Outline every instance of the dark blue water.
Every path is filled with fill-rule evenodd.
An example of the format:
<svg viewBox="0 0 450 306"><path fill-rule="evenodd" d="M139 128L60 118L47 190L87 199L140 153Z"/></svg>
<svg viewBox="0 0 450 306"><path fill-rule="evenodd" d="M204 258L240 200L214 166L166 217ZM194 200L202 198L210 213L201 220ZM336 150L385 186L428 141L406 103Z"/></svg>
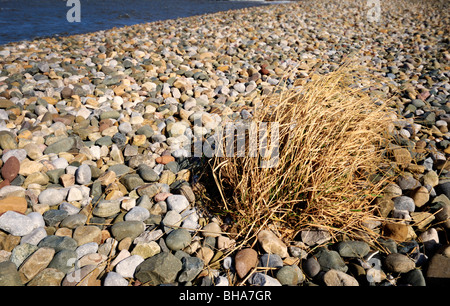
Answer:
<svg viewBox="0 0 450 306"><path fill-rule="evenodd" d="M117 27L161 20L172 19L222 11L270 4L263 1L237 1L215 0L86 0L80 0L80 12L81 22L69 22L66 17L67 13L72 7L64 0L0 0L0 45L11 42L49 36L77 34L109 29L113 27Z"/></svg>

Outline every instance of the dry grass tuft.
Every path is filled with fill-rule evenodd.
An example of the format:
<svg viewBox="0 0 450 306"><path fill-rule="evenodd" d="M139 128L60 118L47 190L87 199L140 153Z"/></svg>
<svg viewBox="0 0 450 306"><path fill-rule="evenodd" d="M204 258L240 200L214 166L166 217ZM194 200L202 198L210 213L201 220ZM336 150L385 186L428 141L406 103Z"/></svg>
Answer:
<svg viewBox="0 0 450 306"><path fill-rule="evenodd" d="M369 236L376 236L364 226L364 221L370 218L375 218L373 200L381 194L382 189L388 178L379 168L385 161L383 152L390 120L386 115L387 103L379 105L373 101L365 87L350 86L360 81L364 82L364 77L353 68L346 66L334 72L310 82L300 90L282 90L277 94L272 95L255 107L252 121L260 123L267 122L267 140L270 149L271 142L271 126L278 122L279 145L268 150L275 156L278 149L279 162L275 167L261 167L265 159L259 156L252 158L247 144L245 157L215 157L212 161L214 177L219 188L225 210L234 215L237 224L239 235L247 241L265 226L276 224L284 239L290 239L300 230L313 227L326 229L334 236L342 234L352 237L360 236L362 232Z"/></svg>

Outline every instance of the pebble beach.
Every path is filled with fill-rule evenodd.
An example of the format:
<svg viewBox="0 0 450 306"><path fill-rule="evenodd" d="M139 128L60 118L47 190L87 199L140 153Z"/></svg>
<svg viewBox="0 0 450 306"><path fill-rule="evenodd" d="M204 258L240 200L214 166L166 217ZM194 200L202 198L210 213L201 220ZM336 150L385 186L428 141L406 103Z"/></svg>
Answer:
<svg viewBox="0 0 450 306"><path fill-rule="evenodd" d="M378 20L369 19L367 1L304 0L148 23L73 36L39 39L0 45L0 286L143 286L147 285L206 286L448 286L450 282L450 133L448 127L450 123L450 3L446 1L380 1L381 14ZM253 105L282 86L291 89L338 69L349 58L355 58L378 79L383 78L387 84L369 93L380 100L392 98L394 91L391 134L394 138L392 161L404 170L377 201L380 216L402 221L375 224L371 229L382 234L377 247L365 241L348 240L334 241L328 231L315 228L303 231L292 241L284 241L271 229L260 230L255 245L239 245L221 218L206 211L198 202L195 185L198 173L194 171L197 160L190 151L191 139L196 132L205 136L224 121L251 118ZM195 119L200 117L202 126L194 126Z"/></svg>

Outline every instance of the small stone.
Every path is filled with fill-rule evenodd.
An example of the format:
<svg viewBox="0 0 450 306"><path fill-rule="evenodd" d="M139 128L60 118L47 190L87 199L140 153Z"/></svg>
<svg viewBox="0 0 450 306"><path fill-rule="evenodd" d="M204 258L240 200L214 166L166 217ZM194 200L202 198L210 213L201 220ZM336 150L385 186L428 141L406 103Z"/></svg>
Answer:
<svg viewBox="0 0 450 306"><path fill-rule="evenodd" d="M191 187L188 185L183 184L179 189L180 194L185 196L191 204L195 203L195 195Z"/></svg>
<svg viewBox="0 0 450 306"><path fill-rule="evenodd" d="M429 171L422 177L423 181L423 185L428 185L432 187L436 187L439 183L439 176L436 172L431 170L432 171Z"/></svg>
<svg viewBox="0 0 450 306"><path fill-rule="evenodd" d="M250 248L246 248L241 250L240 250L236 253L235 258L235 265L236 271L238 275L240 278L244 278L250 271L252 269L258 264L258 255L256 251Z"/></svg>
<svg viewBox="0 0 450 306"><path fill-rule="evenodd" d="M259 232L257 237L258 241L263 249L268 253L275 254L277 254L283 258L287 257L288 255L287 247L275 234L268 230L263 230Z"/></svg>
<svg viewBox="0 0 450 306"><path fill-rule="evenodd" d="M33 161L26 159L25 160L21 162L19 173L21 175L25 176L25 177L33 173L38 172L42 170L44 166L43 164L37 161Z"/></svg>
<svg viewBox="0 0 450 306"><path fill-rule="evenodd" d="M450 283L450 258L442 254L436 253L431 259L426 273L427 285L430 286L448 286Z"/></svg>
<svg viewBox="0 0 450 306"><path fill-rule="evenodd" d="M321 267L321 270L325 271L325 272L332 269L338 270L343 272L347 272L348 268L339 253L335 251L331 251L324 248L320 248L318 252L315 255L315 256Z"/></svg>
<svg viewBox="0 0 450 306"><path fill-rule="evenodd" d="M408 226L404 224L398 223L386 223L383 228L384 236L385 236L392 239L396 241L404 241L407 239L408 235Z"/></svg>
<svg viewBox="0 0 450 306"><path fill-rule="evenodd" d="M32 220L27 216L14 211L8 211L0 216L0 229L15 236L24 236L30 234L34 228Z"/></svg>
<svg viewBox="0 0 450 306"><path fill-rule="evenodd" d="M154 160L159 164L164 164L164 165L170 162L176 161L174 160L176 159L172 156L168 155L164 155L159 157Z"/></svg>
<svg viewBox="0 0 450 306"><path fill-rule="evenodd" d="M68 215L67 211L61 210L51 209L47 211L43 214L43 217L46 225L49 226L57 226L61 221L65 219Z"/></svg>
<svg viewBox="0 0 450 306"><path fill-rule="evenodd" d="M169 210L171 210L175 211L179 213L185 209L188 208L189 204L189 203L185 196L181 195L170 195L166 200L167 206Z"/></svg>
<svg viewBox="0 0 450 306"><path fill-rule="evenodd" d="M275 254L269 254L265 253L267 254L263 254L259 260L259 266L262 267L266 267L275 268L279 269L279 268L283 267L283 261L281 257L279 255Z"/></svg>
<svg viewBox="0 0 450 306"><path fill-rule="evenodd" d="M90 254L97 253L99 246L96 242L92 242L88 243L78 246L75 250L77 254L77 259L79 259L88 254Z"/></svg>
<svg viewBox="0 0 450 306"><path fill-rule="evenodd" d="M70 188L66 199L69 202L79 201L83 200L83 195L81 189L76 187L72 187L74 188Z"/></svg>
<svg viewBox="0 0 450 306"><path fill-rule="evenodd" d="M402 189L397 184L393 183L390 183L385 187L384 192L385 196L388 197L393 198L398 197L402 195Z"/></svg>
<svg viewBox="0 0 450 306"><path fill-rule="evenodd" d="M391 253L393 254L388 254L385 260L385 264L388 270L393 272L402 273L406 273L414 269L415 268L415 264L413 260L411 260L408 256L398 253Z"/></svg>
<svg viewBox="0 0 450 306"><path fill-rule="evenodd" d="M411 163L412 159L410 152L407 149L403 148L399 148L394 150L393 149L393 153L395 161L399 166L405 168Z"/></svg>
<svg viewBox="0 0 450 306"><path fill-rule="evenodd" d="M14 211L23 214L26 212L27 208L27 202L25 198L19 197L7 197L5 198L0 200L0 215L7 211Z"/></svg>
<svg viewBox="0 0 450 306"><path fill-rule="evenodd" d="M435 220L435 218L434 214L427 212L413 212L410 214L413 221L414 221L413 225L417 227L419 229L423 229L433 221Z"/></svg>
<svg viewBox="0 0 450 306"><path fill-rule="evenodd" d="M21 266L19 269L20 276L23 283L26 283L32 279L40 272L48 266L52 260L55 253L55 249L43 247L40 248L30 256L27 259Z"/></svg>
<svg viewBox="0 0 450 306"><path fill-rule="evenodd" d="M413 212L415 209L415 204L413 199L407 196L401 196L394 199L394 208L397 210L404 210L409 212Z"/></svg>
<svg viewBox="0 0 450 306"><path fill-rule="evenodd" d="M138 206L135 206L124 216L124 220L127 221L144 221L150 217L150 212L146 208Z"/></svg>
<svg viewBox="0 0 450 306"><path fill-rule="evenodd" d="M26 259L38 249L39 248L35 245L30 244L26 243L21 243L21 244L17 246L13 249L11 253L10 260L11 261L17 265L18 269Z"/></svg>
<svg viewBox="0 0 450 306"><path fill-rule="evenodd" d="M215 222L211 222L209 223L203 227L202 231L202 235L205 237L217 237L221 235L222 230L219 224Z"/></svg>
<svg viewBox="0 0 450 306"><path fill-rule="evenodd" d="M126 187L128 191L131 191L145 184L144 182L139 175L135 174L129 174L127 175L126 175L120 180L122 184Z"/></svg>
<svg viewBox="0 0 450 306"><path fill-rule="evenodd" d="M144 259L146 259L160 253L161 252L161 248L157 242L153 241L149 241L151 242L138 243L133 249L131 253L133 255L138 255L140 256Z"/></svg>
<svg viewBox="0 0 450 306"><path fill-rule="evenodd" d="M133 240L137 237L142 233L144 232L145 228L145 223L141 221L122 221L124 222L119 222L114 224L111 228L111 232L113 237L118 241L120 241L125 238L129 236Z"/></svg>
<svg viewBox="0 0 450 306"><path fill-rule="evenodd" d="M155 182L159 180L159 175L152 168L147 165L143 164L141 164L138 169L138 173L143 180L147 182Z"/></svg>
<svg viewBox="0 0 450 306"><path fill-rule="evenodd" d="M19 273L15 264L10 261L2 261L4 262L0 262L0 286L4 287L9 286L22 286L23 284Z"/></svg>
<svg viewBox="0 0 450 306"><path fill-rule="evenodd" d="M319 263L314 257L309 257L303 264L303 270L306 274L308 276L311 278L314 278L320 272L321 268L320 264Z"/></svg>
<svg viewBox="0 0 450 306"><path fill-rule="evenodd" d="M278 270L276 274L276 277L278 280L282 285L295 286L299 282L299 278L297 269L294 268L294 266L284 266Z"/></svg>
<svg viewBox="0 0 450 306"><path fill-rule="evenodd" d="M1 170L1 174L4 180L7 180L11 182L16 178L19 173L20 169L20 162L15 156L11 156L3 165L2 169Z"/></svg>
<svg viewBox="0 0 450 306"><path fill-rule="evenodd" d="M12 149L16 149L17 148L17 144L15 138L9 132L3 131L0 134L0 146L2 150Z"/></svg>
<svg viewBox="0 0 450 306"><path fill-rule="evenodd" d="M76 182L81 185L85 185L89 183L90 182L92 177L91 168L86 164L81 164L76 171L75 176Z"/></svg>
<svg viewBox="0 0 450 306"><path fill-rule="evenodd" d="M195 257L189 257L184 257L181 259L182 265L182 270L179 276L178 277L178 281L181 282L188 282L194 280L197 275L203 270L204 264L203 260L199 258Z"/></svg>
<svg viewBox="0 0 450 306"><path fill-rule="evenodd" d="M413 200L416 206L417 207L421 207L425 205L429 200L430 196L427 188L423 186L421 186L413 192L412 197Z"/></svg>
<svg viewBox="0 0 450 306"><path fill-rule="evenodd" d="M394 208L394 204L393 200L389 197L388 196L384 196L382 197L376 198L376 203L380 217L386 217L384 218L388 217L388 216Z"/></svg>
<svg viewBox="0 0 450 306"><path fill-rule="evenodd" d="M214 256L214 252L210 247L204 246L205 247L200 247L197 252L196 256L202 260L207 266Z"/></svg>
<svg viewBox="0 0 450 306"><path fill-rule="evenodd" d="M38 200L39 198L39 203L44 204L46 204L50 206L55 206L63 202L64 198L64 193L59 190L55 188L50 188L43 190L39 195Z"/></svg>
<svg viewBox="0 0 450 306"><path fill-rule="evenodd" d="M71 137L67 137L54 143L50 145L44 150L44 154L49 155L47 154L55 153L53 154L58 154L62 152L69 152L71 149L75 144L75 139Z"/></svg>
<svg viewBox="0 0 450 306"><path fill-rule="evenodd" d="M325 243L331 239L331 236L328 231L319 229L311 229L309 230L305 230L301 231L301 238L304 243L309 246L318 245Z"/></svg>
<svg viewBox="0 0 450 306"><path fill-rule="evenodd" d="M98 244L100 244L102 240L102 234L100 228L96 226L87 225L85 226L79 226L74 230L73 235L73 239L77 241L79 247L80 246L89 243L94 242Z"/></svg>
<svg viewBox="0 0 450 306"><path fill-rule="evenodd" d="M144 260L145 259L138 255L132 255L120 261L115 267L115 270L118 274L124 278L133 278L137 267L144 261Z"/></svg>
<svg viewBox="0 0 450 306"><path fill-rule="evenodd" d="M270 276L266 274L259 272L253 274L252 275L249 279L249 283L254 286L282 286L282 285L277 279Z"/></svg>
<svg viewBox="0 0 450 306"><path fill-rule="evenodd" d="M100 114L100 120L109 119L118 119L120 116L120 112L115 110L110 110L112 111L105 111Z"/></svg>
<svg viewBox="0 0 450 306"><path fill-rule="evenodd" d="M369 253L370 249L369 245L366 242L362 241L343 241L337 244L337 250L339 253L341 257L356 257L361 258L365 256Z"/></svg>
<svg viewBox="0 0 450 306"><path fill-rule="evenodd" d="M162 223L164 227L164 230L167 234L175 228L179 227L181 224L182 218L180 214L173 210L171 210L167 212L162 221Z"/></svg>
<svg viewBox="0 0 450 306"><path fill-rule="evenodd" d="M400 281L404 284L412 286L426 286L426 281L424 276L421 270L417 269L415 269L403 275Z"/></svg>
<svg viewBox="0 0 450 306"><path fill-rule="evenodd" d="M73 238L65 236L48 235L43 239L39 242L38 247L43 248L52 248L57 252L58 252L64 249L73 250L77 249L77 243Z"/></svg>
<svg viewBox="0 0 450 306"><path fill-rule="evenodd" d="M75 183L75 176L72 174L64 174L58 177L60 178L61 184L65 187L73 186Z"/></svg>
<svg viewBox="0 0 450 306"><path fill-rule="evenodd" d="M74 250L70 250L64 249L66 250L62 250L55 254L53 258L48 266L48 268L53 268L58 270L64 273L65 274L69 272L70 270L74 269L77 258L77 254Z"/></svg>
<svg viewBox="0 0 450 306"><path fill-rule="evenodd" d="M169 252L163 252L147 259L139 265L136 269L135 277L142 283L147 283L147 282L151 285L169 284L175 282L176 278L178 274L182 269L182 264L180 260Z"/></svg>
<svg viewBox="0 0 450 306"><path fill-rule="evenodd" d="M324 282L327 286L359 286L358 282L355 278L350 275L338 270L331 269L325 273L323 278Z"/></svg>
<svg viewBox="0 0 450 306"><path fill-rule="evenodd" d="M62 281L65 276L65 274L57 269L53 268L45 268L45 269L38 273L27 285L28 286L37 286L41 287L56 286L60 286Z"/></svg>
<svg viewBox="0 0 450 306"><path fill-rule="evenodd" d="M120 201L118 200L101 200L95 207L93 210L93 215L99 217L105 218L114 216L120 212Z"/></svg>
<svg viewBox="0 0 450 306"><path fill-rule="evenodd" d="M121 286L128 286L128 280L126 280L123 276L118 273L114 272L108 272L108 273L105 278L104 281L103 285L106 286L118 287Z"/></svg>
<svg viewBox="0 0 450 306"><path fill-rule="evenodd" d="M188 230L187 230L183 228L179 228L170 232L165 240L165 242L168 248L174 251L181 250L187 247L191 242L191 236Z"/></svg>

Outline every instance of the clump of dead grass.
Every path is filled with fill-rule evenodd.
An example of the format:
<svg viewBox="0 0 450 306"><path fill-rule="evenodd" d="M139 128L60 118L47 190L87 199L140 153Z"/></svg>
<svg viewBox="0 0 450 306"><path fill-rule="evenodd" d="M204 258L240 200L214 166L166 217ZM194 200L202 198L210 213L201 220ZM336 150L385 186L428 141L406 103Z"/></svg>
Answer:
<svg viewBox="0 0 450 306"><path fill-rule="evenodd" d="M364 83L364 77L360 70L347 66L338 70L308 83L301 89L281 89L278 94L273 94L254 108L252 121L258 123L267 122L267 153L266 158L250 156L248 147L244 157L216 157L212 160L213 174L220 191L224 208L228 212L233 214L241 238L249 239L261 229L271 224L276 224L284 238L290 239L300 230L312 227L326 229L333 235L361 236L361 232L374 236L363 223L369 218L375 218L375 207L370 203L380 195L388 177L379 167L386 161L383 152L390 120L386 115L388 103L375 103L368 93L368 86L353 86L358 83ZM278 124L279 143L270 149L271 131L270 124ZM272 160L278 154L278 163L273 167L261 167L268 155Z"/></svg>

